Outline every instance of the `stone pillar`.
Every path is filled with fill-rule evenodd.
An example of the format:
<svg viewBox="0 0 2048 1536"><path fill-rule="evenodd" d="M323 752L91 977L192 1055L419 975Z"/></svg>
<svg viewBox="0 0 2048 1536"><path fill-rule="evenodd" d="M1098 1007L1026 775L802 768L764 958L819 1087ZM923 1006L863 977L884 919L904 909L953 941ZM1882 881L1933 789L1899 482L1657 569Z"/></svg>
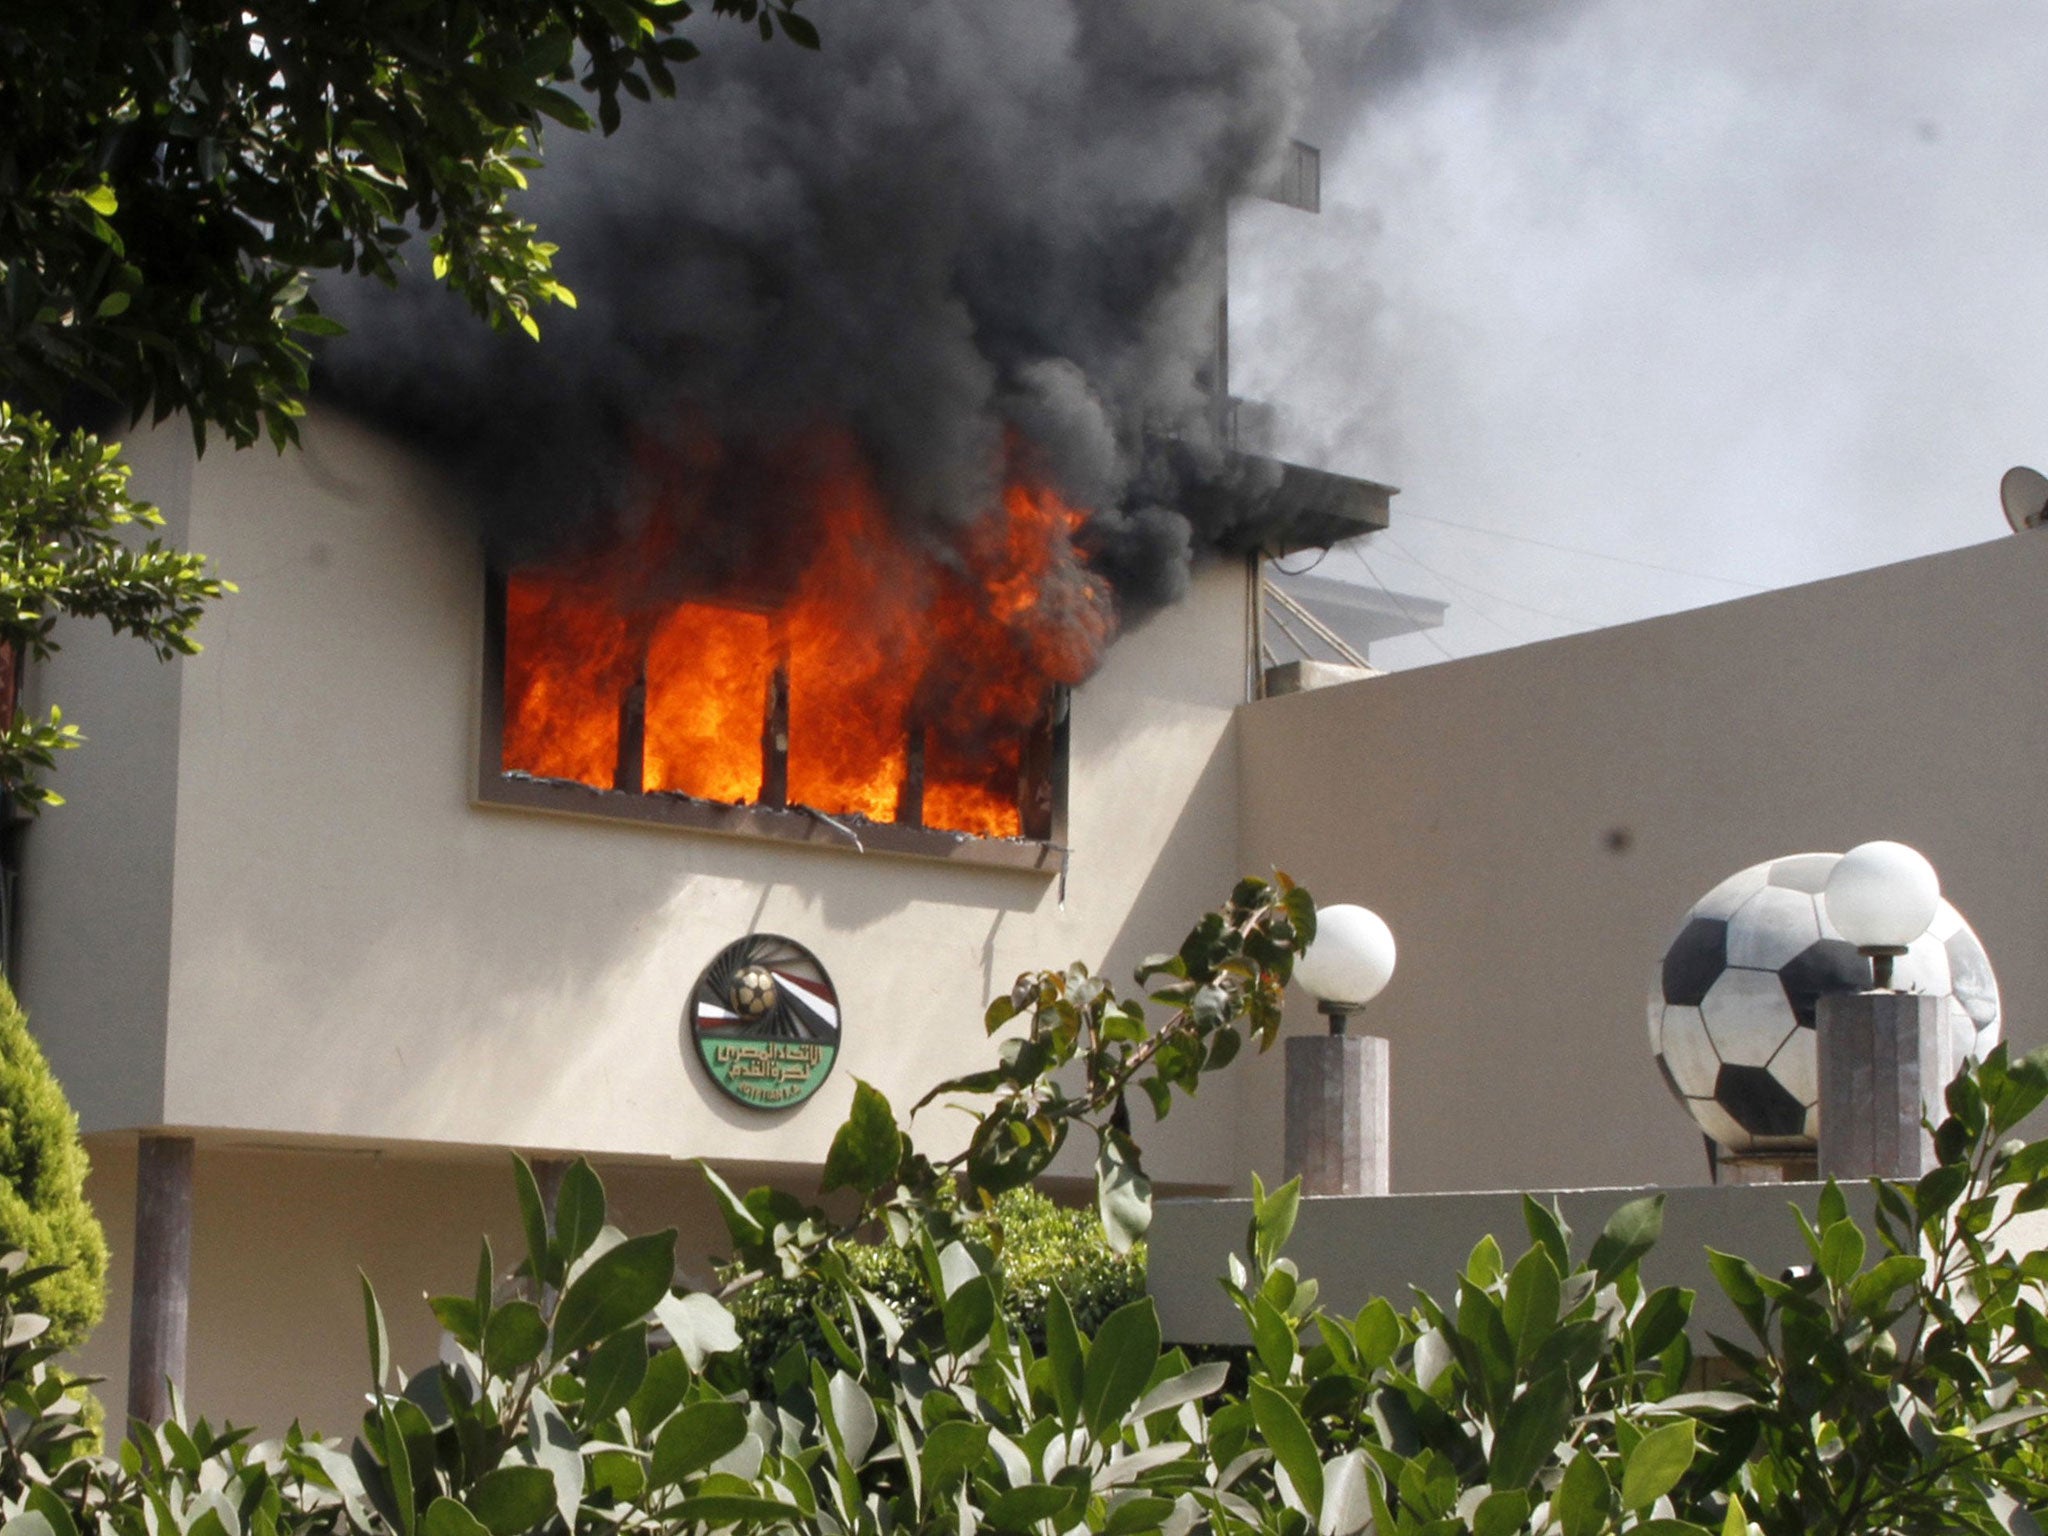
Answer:
<svg viewBox="0 0 2048 1536"><path fill-rule="evenodd" d="M1939 1120L1951 1065L1947 1058L1945 1000L1925 995L1877 990L1823 994L1818 1001L1819 1176L1844 1180L1877 1177L1915 1180L1935 1166L1931 1139L1921 1126L1923 1111Z"/></svg>
<svg viewBox="0 0 2048 1536"><path fill-rule="evenodd" d="M191 1245L193 1142L189 1137L143 1135L138 1146L127 1410L129 1417L155 1426L170 1417L170 1389L183 1393L185 1378Z"/></svg>
<svg viewBox="0 0 2048 1536"><path fill-rule="evenodd" d="M1285 1170L1287 1177L1301 1176L1304 1195L1383 1195L1389 1192L1389 1041L1379 1037L1326 1034L1289 1037L1285 1042Z"/></svg>

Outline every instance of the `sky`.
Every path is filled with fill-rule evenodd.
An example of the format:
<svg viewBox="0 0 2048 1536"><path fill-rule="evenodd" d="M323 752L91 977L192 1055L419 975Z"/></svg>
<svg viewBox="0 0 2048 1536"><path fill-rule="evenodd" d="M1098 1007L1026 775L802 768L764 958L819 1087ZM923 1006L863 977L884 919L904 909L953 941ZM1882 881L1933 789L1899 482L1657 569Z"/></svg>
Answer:
<svg viewBox="0 0 2048 1536"><path fill-rule="evenodd" d="M1325 556L1317 573L1450 602L1443 628L1374 645L1376 666L1418 666L2008 536L1996 489L2008 465L2048 461L2048 4L1984 0L1562 0L1411 0L1365 59L1328 60L1313 137L1324 151L1321 216L1253 203L1234 210L1231 236L1233 392L1280 405L1283 455L1398 485L1391 530Z"/></svg>

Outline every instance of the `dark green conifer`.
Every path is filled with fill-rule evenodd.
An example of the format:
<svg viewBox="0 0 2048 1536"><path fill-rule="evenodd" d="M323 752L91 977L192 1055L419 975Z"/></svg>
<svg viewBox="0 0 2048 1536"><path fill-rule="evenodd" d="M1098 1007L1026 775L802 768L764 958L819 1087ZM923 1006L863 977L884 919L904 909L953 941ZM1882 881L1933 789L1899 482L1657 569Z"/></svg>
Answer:
<svg viewBox="0 0 2048 1536"><path fill-rule="evenodd" d="M81 1342L101 1318L104 1306L107 1253L103 1230L83 1192L88 1162L71 1106L28 1027L26 1016L5 983L0 981L0 1247L25 1249L31 1265L58 1264L62 1269L36 1283L32 1308L52 1319L51 1338L70 1346Z"/></svg>

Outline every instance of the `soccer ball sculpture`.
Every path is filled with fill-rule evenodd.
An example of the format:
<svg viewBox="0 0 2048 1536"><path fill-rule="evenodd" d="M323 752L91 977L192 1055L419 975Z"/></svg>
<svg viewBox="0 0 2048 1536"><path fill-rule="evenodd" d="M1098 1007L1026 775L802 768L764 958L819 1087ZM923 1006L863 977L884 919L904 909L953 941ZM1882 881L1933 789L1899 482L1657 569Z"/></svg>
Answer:
<svg viewBox="0 0 2048 1536"><path fill-rule="evenodd" d="M1760 863L1728 878L1692 906L1651 981L1648 1020L1651 1043L1666 1084L1715 1144L1732 1155L1806 1155L1818 1145L1818 1098L1815 1017L1818 998L1825 992L1869 988L1871 964L1830 925L1821 896L1839 853L1806 853ZM1895 989L1947 997L1950 1065L1984 1057L2001 1035L1997 984L1982 944L1956 909L1943 899L1932 926L1894 964Z"/></svg>

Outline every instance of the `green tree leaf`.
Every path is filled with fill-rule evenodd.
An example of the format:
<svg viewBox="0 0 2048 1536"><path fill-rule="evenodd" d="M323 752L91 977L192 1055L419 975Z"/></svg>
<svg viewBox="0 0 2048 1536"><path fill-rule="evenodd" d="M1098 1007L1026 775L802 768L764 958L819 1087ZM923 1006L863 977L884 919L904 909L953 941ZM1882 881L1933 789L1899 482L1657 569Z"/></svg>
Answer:
<svg viewBox="0 0 2048 1536"><path fill-rule="evenodd" d="M1651 1250L1661 1235L1664 1196L1660 1194L1628 1202L1615 1212L1592 1248L1588 1261L1601 1283L1609 1282Z"/></svg>
<svg viewBox="0 0 2048 1536"><path fill-rule="evenodd" d="M1063 1292L1055 1286L1048 1297L1046 1316L1046 1346L1055 1401L1063 1424L1072 1425L1079 1418L1083 1391L1085 1356L1084 1347L1070 1306Z"/></svg>
<svg viewBox="0 0 2048 1536"><path fill-rule="evenodd" d="M680 1404L691 1383L692 1369L679 1346L656 1353L649 1362L644 1380L627 1407L635 1434L645 1440Z"/></svg>
<svg viewBox="0 0 2048 1536"><path fill-rule="evenodd" d="M522 1465L504 1465L487 1472L470 1488L463 1499L468 1509L493 1536L520 1536L556 1512L555 1480L541 1468Z"/></svg>
<svg viewBox="0 0 2048 1536"><path fill-rule="evenodd" d="M1692 1463L1696 1450L1694 1420L1682 1418L1647 1433L1625 1457L1621 1493L1624 1508L1633 1511L1647 1507L1675 1487Z"/></svg>
<svg viewBox="0 0 2048 1536"><path fill-rule="evenodd" d="M1646 1298L1631 1327L1634 1346L1638 1359L1647 1360L1658 1356L1683 1332L1691 1314L1695 1293L1688 1289L1661 1286Z"/></svg>
<svg viewBox="0 0 2048 1536"><path fill-rule="evenodd" d="M1282 1393L1262 1380L1251 1381L1248 1400L1260 1434L1273 1453L1306 1510L1320 1511L1323 1501L1323 1469L1313 1438L1295 1405Z"/></svg>
<svg viewBox="0 0 2048 1536"><path fill-rule="evenodd" d="M667 1509L668 1517L684 1528L712 1529L731 1526L774 1525L801 1519L806 1512L787 1501L749 1495L720 1493L682 1499Z"/></svg>
<svg viewBox="0 0 2048 1536"><path fill-rule="evenodd" d="M924 1485L929 1489L944 1488L966 1476L982 1463L987 1454L991 1426L959 1419L938 1424L928 1434L919 1454Z"/></svg>
<svg viewBox="0 0 2048 1536"><path fill-rule="evenodd" d="M586 1422L595 1423L610 1418L626 1406L638 1391L648 1372L649 1358L645 1326L635 1324L615 1333L594 1351L585 1369L583 1408Z"/></svg>
<svg viewBox="0 0 2048 1536"><path fill-rule="evenodd" d="M1111 1128L1102 1135L1096 1166L1097 1206L1110 1244L1115 1253L1127 1253L1148 1231L1152 1214L1151 1183L1142 1171L1137 1146L1127 1134Z"/></svg>
<svg viewBox="0 0 2048 1536"><path fill-rule="evenodd" d="M743 1404L718 1399L688 1403L666 1421L656 1438L648 1477L652 1488L666 1487L706 1468L741 1444L747 1434L747 1414Z"/></svg>
<svg viewBox="0 0 2048 1536"><path fill-rule="evenodd" d="M1272 1266L1291 1235L1298 1214L1301 1196L1300 1178L1291 1180L1268 1195L1254 1173L1253 1180L1253 1215L1248 1244L1261 1271Z"/></svg>
<svg viewBox="0 0 2048 1536"><path fill-rule="evenodd" d="M1496 1490L1481 1501L1473 1517L1472 1536L1511 1536L1522 1528L1531 1513L1530 1495L1524 1489Z"/></svg>
<svg viewBox="0 0 2048 1536"><path fill-rule="evenodd" d="M1117 1425L1145 1389L1158 1362L1161 1339L1159 1323L1152 1300L1148 1296L1120 1308L1102 1323L1089 1349L1084 1373L1081 1408L1082 1420L1099 1441Z"/></svg>
<svg viewBox="0 0 2048 1536"><path fill-rule="evenodd" d="M1561 1527L1563 1536L1597 1536L1607 1525L1612 1497L1612 1485L1597 1456L1588 1448L1576 1454L1566 1468L1553 1501L1553 1512Z"/></svg>
<svg viewBox="0 0 2048 1536"><path fill-rule="evenodd" d="M1040 1522L1057 1516L1075 1500L1075 1489L1036 1483L1028 1483L1000 1493L989 1501L986 1512L989 1525L1001 1530L1026 1530Z"/></svg>
<svg viewBox="0 0 2048 1536"><path fill-rule="evenodd" d="M528 1249L530 1272L541 1285L554 1285L560 1280L560 1269L551 1263L552 1245L548 1230L546 1209L531 1167L524 1158L514 1153L515 1186L522 1226Z"/></svg>
<svg viewBox="0 0 2048 1536"><path fill-rule="evenodd" d="M556 1259L565 1270L587 1250L604 1226L606 1211L605 1196L601 1181L585 1159L578 1157L565 1172L556 1198L553 1249Z"/></svg>
<svg viewBox="0 0 2048 1536"><path fill-rule="evenodd" d="M1540 1245L1531 1248L1517 1263L1509 1275L1502 1310L1504 1324L1513 1344L1517 1361L1526 1365L1557 1325L1561 1293L1561 1277L1547 1250Z"/></svg>
<svg viewBox="0 0 2048 1536"><path fill-rule="evenodd" d="M388 1329L379 1303L367 1274L360 1270L359 1274L374 1391L381 1397L389 1380L391 1369Z"/></svg>
<svg viewBox="0 0 2048 1536"><path fill-rule="evenodd" d="M1488 1463L1490 1486L1500 1490L1525 1489L1559 1449L1570 1426L1573 1408L1572 1388L1561 1371L1554 1371L1528 1384L1502 1415Z"/></svg>
<svg viewBox="0 0 2048 1536"><path fill-rule="evenodd" d="M988 1339L997 1315L998 1305L994 1286L987 1276L977 1274L956 1288L945 1300L942 1307L942 1322L948 1351L956 1356L965 1354Z"/></svg>
<svg viewBox="0 0 2048 1536"><path fill-rule="evenodd" d="M1401 1327L1398 1315L1385 1297L1376 1297L1362 1308L1354 1322L1353 1331L1361 1359L1370 1368L1378 1370L1390 1364L1401 1341Z"/></svg>
<svg viewBox="0 0 2048 1536"><path fill-rule="evenodd" d="M895 1175L901 1156L902 1137L887 1097L867 1082L856 1079L854 1102L847 1118L834 1137L827 1155L821 1186L827 1192L840 1188L851 1188L863 1194L872 1194Z"/></svg>
<svg viewBox="0 0 2048 1536"><path fill-rule="evenodd" d="M488 1528L465 1507L453 1498L443 1495L435 1498L429 1506L421 1523L422 1536L489 1536Z"/></svg>
<svg viewBox="0 0 2048 1536"><path fill-rule="evenodd" d="M1853 1220L1841 1219L1828 1226L1822 1236L1820 1267L1825 1277L1837 1289L1847 1289L1861 1270L1866 1248L1865 1236Z"/></svg>
<svg viewBox="0 0 2048 1536"><path fill-rule="evenodd" d="M567 1286L556 1310L553 1329L555 1358L562 1358L646 1317L668 1292L674 1273L675 1229L627 1240L601 1255Z"/></svg>
<svg viewBox="0 0 2048 1536"><path fill-rule="evenodd" d="M507 1302L494 1310L484 1333L482 1354L486 1366L498 1377L510 1377L529 1368L539 1359L547 1344L548 1327L538 1308L524 1299Z"/></svg>

